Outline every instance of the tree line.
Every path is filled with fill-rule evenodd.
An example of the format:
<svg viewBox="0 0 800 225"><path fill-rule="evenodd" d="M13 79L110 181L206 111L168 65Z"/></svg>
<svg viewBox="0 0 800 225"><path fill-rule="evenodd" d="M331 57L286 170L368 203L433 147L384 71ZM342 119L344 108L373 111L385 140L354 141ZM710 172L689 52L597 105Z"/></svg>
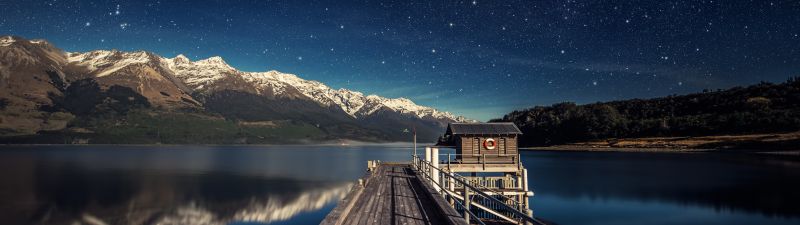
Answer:
<svg viewBox="0 0 800 225"><path fill-rule="evenodd" d="M494 119L489 122L514 122L524 133L520 140L521 146L545 146L597 139L672 136L697 136L778 132L787 132L800 130L800 78L794 77L783 83L776 84L764 82L746 87L736 87L725 90L711 91L705 90L701 93L648 99L636 99L579 105L571 102L560 103L549 106L537 106L529 109L513 111L500 119Z"/></svg>

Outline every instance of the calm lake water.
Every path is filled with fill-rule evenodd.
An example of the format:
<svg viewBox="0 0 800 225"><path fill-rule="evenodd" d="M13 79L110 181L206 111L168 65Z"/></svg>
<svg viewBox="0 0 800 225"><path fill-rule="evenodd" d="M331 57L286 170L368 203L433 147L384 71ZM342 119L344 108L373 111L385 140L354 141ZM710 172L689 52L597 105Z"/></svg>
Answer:
<svg viewBox="0 0 800 225"><path fill-rule="evenodd" d="M258 146L27 146L1 146L0 155L0 224L70 224L76 221L89 224L131 224L172 223L195 224L317 224L348 190L353 181L362 176L367 160L408 161L410 149L387 146L352 147L310 146L268 147ZM532 199L535 216L561 224L800 224L800 161L772 157L736 154L597 153L575 152L524 152L522 161L529 170L529 180L536 194Z"/></svg>

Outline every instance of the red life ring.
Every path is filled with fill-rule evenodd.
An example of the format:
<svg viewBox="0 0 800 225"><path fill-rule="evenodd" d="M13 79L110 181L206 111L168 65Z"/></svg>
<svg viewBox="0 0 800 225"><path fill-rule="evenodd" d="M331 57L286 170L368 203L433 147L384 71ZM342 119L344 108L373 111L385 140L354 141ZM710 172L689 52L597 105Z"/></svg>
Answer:
<svg viewBox="0 0 800 225"><path fill-rule="evenodd" d="M497 142L492 138L488 138L484 140L483 144L484 148L489 149L487 150L492 150L496 148L497 146Z"/></svg>

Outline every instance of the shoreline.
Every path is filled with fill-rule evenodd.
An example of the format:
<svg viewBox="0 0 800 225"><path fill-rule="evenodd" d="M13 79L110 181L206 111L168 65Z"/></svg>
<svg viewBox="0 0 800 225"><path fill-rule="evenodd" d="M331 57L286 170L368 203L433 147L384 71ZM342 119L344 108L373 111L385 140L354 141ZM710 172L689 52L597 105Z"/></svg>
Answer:
<svg viewBox="0 0 800 225"><path fill-rule="evenodd" d="M383 146L397 148L413 148L413 143L409 142L386 142L384 143L369 143L347 144L344 145L331 143L319 143L315 144L309 143L275 144L53 144L45 143L37 144L33 143L11 144L0 144L0 148L7 146L9 147L20 146L18 147L31 146L33 147L38 146L84 146L88 147L95 146L119 146L142 147L164 147L187 146L210 147L222 146L255 147L292 147L315 146L341 147L344 148L370 146ZM431 145L430 143L418 143L418 146Z"/></svg>
<svg viewBox="0 0 800 225"><path fill-rule="evenodd" d="M572 151L595 152L728 152L751 153L777 154L784 155L800 155L800 132L791 132L787 133L777 133L734 135L700 136L690 137L656 137L634 138L623 138L605 139L549 146L519 148L522 150L535 151Z"/></svg>
<svg viewBox="0 0 800 225"><path fill-rule="evenodd" d="M533 147L520 147L519 149L522 151L551 151L574 152L648 152L671 153L687 153L710 152L721 152L717 149L698 149L676 148L656 148L652 147L648 148L637 148L615 147L594 147L590 146L568 145L554 145L556 146Z"/></svg>
<svg viewBox="0 0 800 225"><path fill-rule="evenodd" d="M610 147L595 147L585 146L563 145L556 145L558 146L534 147L529 147L519 148L521 152L525 151L530 152L578 152L617 153L697 153L720 154L743 154L766 155L780 157L800 157L800 150L786 150L764 149L759 150L755 149L698 149L676 148L632 148Z"/></svg>

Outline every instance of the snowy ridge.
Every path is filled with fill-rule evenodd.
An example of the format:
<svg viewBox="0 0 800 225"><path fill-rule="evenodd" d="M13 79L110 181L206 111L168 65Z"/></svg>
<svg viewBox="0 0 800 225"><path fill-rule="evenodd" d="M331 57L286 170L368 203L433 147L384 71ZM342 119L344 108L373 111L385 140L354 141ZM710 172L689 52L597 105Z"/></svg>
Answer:
<svg viewBox="0 0 800 225"><path fill-rule="evenodd" d="M354 118L366 117L384 109L419 118L426 118L464 122L469 121L462 117L428 107L418 105L406 98L386 98L375 95L364 95L363 93L346 89L333 89L322 83L317 81L303 79L293 74L282 73L277 71L257 72L246 72L240 71L227 64L222 57L216 56L194 62L182 54L172 58L166 58L142 51L126 53L114 50L98 50L84 53L67 53L68 62L88 67L98 77L107 76L120 69L130 65L141 64L158 65L166 71L170 72L192 90L201 91L225 82L226 78L241 79L255 88L256 94L290 98L294 94L299 93L323 106L340 108L346 113Z"/></svg>
<svg viewBox="0 0 800 225"><path fill-rule="evenodd" d="M114 50L109 51L105 50L98 50L85 53L68 53L67 58L68 62L87 67L98 77L102 77L110 75L118 70L131 65L150 63L155 56L143 51L131 52L131 53Z"/></svg>
<svg viewBox="0 0 800 225"><path fill-rule="evenodd" d="M364 95L363 93L346 89L333 89L320 82L307 80L300 78L296 75L283 73L274 71L255 73L245 73L245 79L264 88L269 87L278 94L286 91L287 87L292 87L298 90L304 95L325 106L338 106L345 112L354 118L365 117L385 108L397 112L404 114L410 114L419 118L423 118L427 116L437 119L447 119L460 122L468 121L462 117L457 117L448 112L444 112L428 107L418 105L406 98L399 98L393 99L382 97L375 95Z"/></svg>
<svg viewBox="0 0 800 225"><path fill-rule="evenodd" d="M220 57L213 57L195 62L193 62L184 55L181 54L173 58L160 58L160 62L162 66L172 71L175 76L183 81L186 85L195 89L196 90L200 90L227 76L240 72L230 66Z"/></svg>

